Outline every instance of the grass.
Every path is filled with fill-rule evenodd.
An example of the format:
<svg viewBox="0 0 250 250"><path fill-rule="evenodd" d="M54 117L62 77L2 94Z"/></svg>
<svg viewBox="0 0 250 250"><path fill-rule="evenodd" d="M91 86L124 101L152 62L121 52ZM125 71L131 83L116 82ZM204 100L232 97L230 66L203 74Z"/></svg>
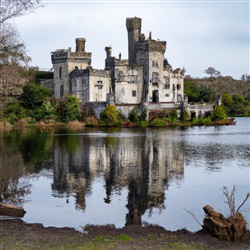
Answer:
<svg viewBox="0 0 250 250"><path fill-rule="evenodd" d="M123 234L120 235L116 236L116 238L120 241L130 241L133 239L127 235Z"/></svg>
<svg viewBox="0 0 250 250"><path fill-rule="evenodd" d="M207 250L210 249L206 246L200 243L193 243L189 245L190 244L187 244L178 242L176 243L171 243L169 248L167 249L174 250Z"/></svg>

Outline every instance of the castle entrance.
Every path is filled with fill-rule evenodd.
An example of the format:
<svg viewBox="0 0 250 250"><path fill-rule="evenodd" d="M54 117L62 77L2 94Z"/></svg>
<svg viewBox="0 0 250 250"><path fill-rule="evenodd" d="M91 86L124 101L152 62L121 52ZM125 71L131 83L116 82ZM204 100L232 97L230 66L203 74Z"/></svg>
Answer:
<svg viewBox="0 0 250 250"><path fill-rule="evenodd" d="M159 102L159 94L158 90L153 90L152 95L152 102Z"/></svg>

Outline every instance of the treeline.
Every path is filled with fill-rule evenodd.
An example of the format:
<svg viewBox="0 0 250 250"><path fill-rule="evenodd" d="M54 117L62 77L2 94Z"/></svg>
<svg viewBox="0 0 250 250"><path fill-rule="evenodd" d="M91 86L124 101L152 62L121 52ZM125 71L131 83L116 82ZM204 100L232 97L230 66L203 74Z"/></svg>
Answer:
<svg viewBox="0 0 250 250"><path fill-rule="evenodd" d="M218 100L218 98L221 98L222 104L224 106L228 116L233 117L250 117L250 99L249 86L245 83L241 83L240 81L236 81L234 86L230 86L231 89L243 84L247 85L245 87L246 91L244 95L237 94L237 90L228 92L227 94L226 89L230 88L224 88L225 93L222 88L220 88L220 84L224 86L226 81L226 79L222 83L222 79L212 79L206 81L206 82L210 80L210 84L204 85L204 80L198 80L190 78L184 80L184 92L188 97L188 102L201 102L199 103L208 102L216 103ZM235 83L231 80L228 84L233 85ZM217 84L215 84L211 81L216 81Z"/></svg>
<svg viewBox="0 0 250 250"><path fill-rule="evenodd" d="M250 97L249 95L244 98L243 96L235 94L232 96L228 94L224 93L226 94L222 94L222 102L226 109L228 116L235 117L250 117Z"/></svg>

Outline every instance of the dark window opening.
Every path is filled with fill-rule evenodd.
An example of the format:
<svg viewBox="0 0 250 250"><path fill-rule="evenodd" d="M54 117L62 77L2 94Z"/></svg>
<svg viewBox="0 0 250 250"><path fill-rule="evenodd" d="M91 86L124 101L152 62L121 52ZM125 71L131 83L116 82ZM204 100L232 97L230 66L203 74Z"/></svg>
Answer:
<svg viewBox="0 0 250 250"><path fill-rule="evenodd" d="M134 90L132 90L132 97L136 97L136 91Z"/></svg>
<svg viewBox="0 0 250 250"><path fill-rule="evenodd" d="M153 96L152 101L153 102L159 102L159 94L158 90L154 90L152 93Z"/></svg>
<svg viewBox="0 0 250 250"><path fill-rule="evenodd" d="M59 70L59 78L63 77L62 76L62 67L60 67Z"/></svg>
<svg viewBox="0 0 250 250"><path fill-rule="evenodd" d="M166 89L170 89L170 84L168 82L165 86Z"/></svg>

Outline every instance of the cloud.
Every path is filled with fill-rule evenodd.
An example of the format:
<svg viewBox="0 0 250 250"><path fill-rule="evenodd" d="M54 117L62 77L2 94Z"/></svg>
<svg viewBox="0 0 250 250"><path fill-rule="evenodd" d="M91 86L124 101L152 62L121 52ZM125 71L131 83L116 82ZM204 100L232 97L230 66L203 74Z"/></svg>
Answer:
<svg viewBox="0 0 250 250"><path fill-rule="evenodd" d="M132 3L126 2L79 2L75 1L59 2L53 1L41 8L36 10L35 13L18 18L16 22L22 38L26 43L34 64L43 68L51 68L50 52L60 48L69 48L75 49L75 37L86 37L86 50L92 53L92 60L94 68L103 68L105 57L104 47L112 45L113 55L117 56L121 52L123 58L127 58L127 53L128 46L127 42L126 17L132 17L136 16L142 18L142 32L148 37L149 32L152 32L153 39L159 39L167 42L167 50L165 56L174 67L187 67L187 74L203 77L205 69L211 65L227 75L231 75L236 78L240 78L243 73L249 72L249 3L189 2L146 2L142 3L136 2Z"/></svg>

